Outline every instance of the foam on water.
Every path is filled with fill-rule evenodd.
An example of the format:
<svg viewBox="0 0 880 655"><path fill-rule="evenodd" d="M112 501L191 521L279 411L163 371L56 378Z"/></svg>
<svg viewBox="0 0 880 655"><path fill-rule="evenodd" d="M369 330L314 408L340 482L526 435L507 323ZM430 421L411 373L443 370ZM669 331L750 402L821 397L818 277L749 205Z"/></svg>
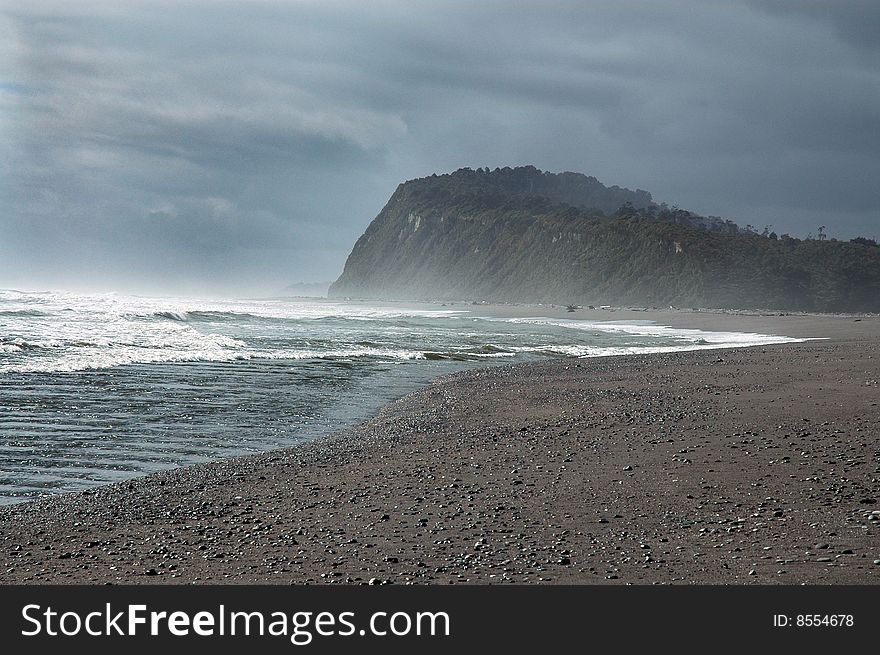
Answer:
<svg viewBox="0 0 880 655"><path fill-rule="evenodd" d="M808 340L785 336L750 333L677 328L657 324L650 321L626 321L616 322L573 320L561 320L546 318L512 318L505 321L523 324L553 326L571 330L636 336L667 341L670 345L658 346L597 348L586 346L576 346L568 347L558 352L575 356L594 356L669 352L724 347L741 347L802 342Z"/></svg>
<svg viewBox="0 0 880 655"><path fill-rule="evenodd" d="M314 302L277 299L264 300L220 301L133 297L107 294L89 296L59 292L33 293L1 291L0 299L0 353L11 355L0 359L0 372L68 372L125 365L166 362L229 361L253 359L289 359L377 357L395 359L416 359L424 356L421 350L391 347L360 347L347 343L346 334L367 331L361 324L382 325L385 333L392 336L397 332L394 321L439 319L464 313L454 310L390 309L329 302ZM333 343L324 349L309 347L309 333L316 338L332 337ZM271 335L287 337L289 342L267 347L263 342ZM305 346L296 342L296 336L303 336ZM42 306L40 311L27 309L35 304ZM333 321L348 323L348 330Z"/></svg>

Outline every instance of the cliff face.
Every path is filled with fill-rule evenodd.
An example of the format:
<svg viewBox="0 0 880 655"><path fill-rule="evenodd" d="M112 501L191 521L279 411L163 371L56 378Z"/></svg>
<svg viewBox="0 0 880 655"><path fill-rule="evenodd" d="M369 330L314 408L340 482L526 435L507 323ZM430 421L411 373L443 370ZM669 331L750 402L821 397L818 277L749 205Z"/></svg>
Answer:
<svg viewBox="0 0 880 655"><path fill-rule="evenodd" d="M354 246L339 279L330 288L329 297L437 300L441 299L592 304L629 304L743 308L755 307L820 311L880 311L880 248L868 242L807 241L754 234L680 210L655 206L648 192L606 187L593 178L571 173L555 175L529 168L463 171L402 183Z"/></svg>

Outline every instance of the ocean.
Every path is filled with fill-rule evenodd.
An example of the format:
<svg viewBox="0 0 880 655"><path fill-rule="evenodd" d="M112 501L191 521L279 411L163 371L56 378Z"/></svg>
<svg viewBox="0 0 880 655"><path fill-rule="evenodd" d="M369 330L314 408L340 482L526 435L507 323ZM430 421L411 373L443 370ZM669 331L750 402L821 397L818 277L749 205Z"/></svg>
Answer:
<svg viewBox="0 0 880 655"><path fill-rule="evenodd" d="M0 504L19 502L59 492L75 491L169 468L291 445L366 420L387 402L417 388L438 375L470 367L513 363L553 357L587 357L794 342L798 339L772 335L676 329L644 321L625 322L493 317L476 305L416 307L289 298L210 300L0 290Z"/></svg>

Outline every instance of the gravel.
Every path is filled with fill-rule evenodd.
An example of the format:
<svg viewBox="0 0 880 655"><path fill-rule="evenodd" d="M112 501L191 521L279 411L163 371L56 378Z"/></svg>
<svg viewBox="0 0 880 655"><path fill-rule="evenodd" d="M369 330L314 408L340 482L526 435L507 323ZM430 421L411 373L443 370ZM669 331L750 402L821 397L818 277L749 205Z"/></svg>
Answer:
<svg viewBox="0 0 880 655"><path fill-rule="evenodd" d="M878 494L880 474L880 339L870 334L865 338L724 351L707 351L552 362L477 370L448 376L384 408L376 418L352 430L289 449L174 470L108 486L0 509L0 583L342 583L346 584L579 583L606 584L722 583L726 584L880 583L880 539L872 501Z"/></svg>

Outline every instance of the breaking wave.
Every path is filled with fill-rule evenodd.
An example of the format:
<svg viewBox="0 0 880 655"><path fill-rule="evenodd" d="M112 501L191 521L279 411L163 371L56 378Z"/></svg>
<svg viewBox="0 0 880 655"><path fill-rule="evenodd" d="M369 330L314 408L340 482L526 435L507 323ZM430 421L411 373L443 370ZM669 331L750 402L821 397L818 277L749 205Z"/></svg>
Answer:
<svg viewBox="0 0 880 655"><path fill-rule="evenodd" d="M464 310L370 306L353 303L275 299L231 301L186 300L121 296L113 294L89 295L0 291L0 372L70 372L142 364L198 362L271 361L410 361L417 360L463 362L495 361L552 356L584 357L780 343L795 339L770 335L679 329L646 322L597 322L543 318L496 318L475 316Z"/></svg>

